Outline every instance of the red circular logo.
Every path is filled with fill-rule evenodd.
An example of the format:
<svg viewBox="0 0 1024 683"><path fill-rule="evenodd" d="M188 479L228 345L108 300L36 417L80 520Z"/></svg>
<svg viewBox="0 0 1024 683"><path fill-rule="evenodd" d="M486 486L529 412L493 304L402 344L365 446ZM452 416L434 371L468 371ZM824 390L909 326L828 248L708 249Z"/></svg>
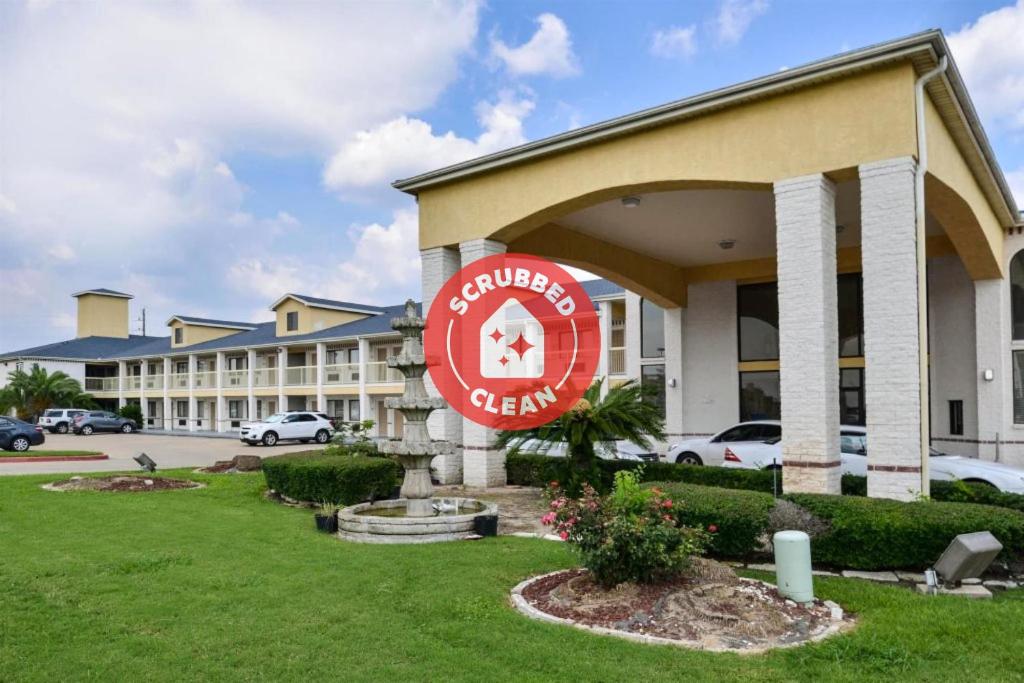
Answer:
<svg viewBox="0 0 1024 683"><path fill-rule="evenodd" d="M594 305L578 282L560 266L543 258L521 254L501 254L485 257L461 269L441 287L427 315L423 340L428 370L438 390L454 410L480 425L507 430L529 429L549 422L574 406L593 380L600 351L600 331Z"/></svg>

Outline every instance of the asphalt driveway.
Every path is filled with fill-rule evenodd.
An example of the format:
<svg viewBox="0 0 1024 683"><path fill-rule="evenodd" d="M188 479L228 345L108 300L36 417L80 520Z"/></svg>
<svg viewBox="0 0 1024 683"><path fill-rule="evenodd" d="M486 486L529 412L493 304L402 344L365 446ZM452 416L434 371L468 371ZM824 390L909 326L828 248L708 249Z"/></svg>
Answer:
<svg viewBox="0 0 1024 683"><path fill-rule="evenodd" d="M31 450L88 450L106 453L110 460L70 462L6 463L0 457L0 475L15 474L139 470L138 466L131 458L143 451L156 462L159 469L206 466L220 460L228 460L239 454L252 454L264 456L316 448L315 444L290 444L271 447L259 446L251 447L235 439L144 434L105 434L86 436L47 434L45 444Z"/></svg>

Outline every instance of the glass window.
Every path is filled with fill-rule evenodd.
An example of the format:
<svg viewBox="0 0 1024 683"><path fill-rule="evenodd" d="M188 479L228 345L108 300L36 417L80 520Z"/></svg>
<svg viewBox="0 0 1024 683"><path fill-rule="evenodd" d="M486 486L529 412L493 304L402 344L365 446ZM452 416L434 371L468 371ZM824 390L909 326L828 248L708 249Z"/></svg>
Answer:
<svg viewBox="0 0 1024 683"><path fill-rule="evenodd" d="M839 357L855 357L863 355L863 332L862 279L859 273L839 276L837 284L838 298L838 320L839 328L838 335Z"/></svg>
<svg viewBox="0 0 1024 683"><path fill-rule="evenodd" d="M229 418L234 419L240 419L242 416L242 401L232 400L228 402L229 412Z"/></svg>
<svg viewBox="0 0 1024 683"><path fill-rule="evenodd" d="M647 300L642 298L640 308L641 322L641 357L646 358L663 358L665 345L664 336L664 313L663 309Z"/></svg>
<svg viewBox="0 0 1024 683"><path fill-rule="evenodd" d="M761 425L753 424L751 425L738 425L722 433L715 441L725 443L742 442L758 440L761 433Z"/></svg>
<svg viewBox="0 0 1024 683"><path fill-rule="evenodd" d="M775 360L779 358L779 322L777 288L777 283L765 283L737 287L737 310L739 321L738 329L740 361Z"/></svg>
<svg viewBox="0 0 1024 683"><path fill-rule="evenodd" d="M864 370L860 368L842 368L840 372L840 384L839 388L840 398L840 423L848 425L865 425L864 392Z"/></svg>
<svg viewBox="0 0 1024 683"><path fill-rule="evenodd" d="M740 372L740 419L744 421L764 419L781 419L780 382L778 371L761 371L757 372Z"/></svg>
<svg viewBox="0 0 1024 683"><path fill-rule="evenodd" d="M760 431L759 438L765 439L765 440L781 438L781 425L769 424L760 425Z"/></svg>
<svg viewBox="0 0 1024 683"><path fill-rule="evenodd" d="M1024 340L1024 250L1016 254L1011 261L1010 270L1011 305L1012 315L1012 339L1017 340Z"/></svg>
<svg viewBox="0 0 1024 683"><path fill-rule="evenodd" d="M360 400L349 400L349 417L350 421L357 422L361 420L360 413Z"/></svg>
<svg viewBox="0 0 1024 683"><path fill-rule="evenodd" d="M1014 351L1012 356L1013 364L1013 418L1015 424L1024 424L1024 351Z"/></svg>
<svg viewBox="0 0 1024 683"><path fill-rule="evenodd" d="M847 454L866 455L866 435L852 432L841 432L841 452Z"/></svg>
<svg viewBox="0 0 1024 683"><path fill-rule="evenodd" d="M294 311L286 314L287 331L294 331L298 330L298 312Z"/></svg>
<svg viewBox="0 0 1024 683"><path fill-rule="evenodd" d="M177 327L174 331L175 344L179 344L183 343L183 331L184 331L182 327Z"/></svg>
<svg viewBox="0 0 1024 683"><path fill-rule="evenodd" d="M665 365L658 364L654 365L641 365L641 385L645 391L645 399L657 407L662 417L666 415L665 400Z"/></svg>
<svg viewBox="0 0 1024 683"><path fill-rule="evenodd" d="M963 435L963 400L949 400L949 433L952 435Z"/></svg>

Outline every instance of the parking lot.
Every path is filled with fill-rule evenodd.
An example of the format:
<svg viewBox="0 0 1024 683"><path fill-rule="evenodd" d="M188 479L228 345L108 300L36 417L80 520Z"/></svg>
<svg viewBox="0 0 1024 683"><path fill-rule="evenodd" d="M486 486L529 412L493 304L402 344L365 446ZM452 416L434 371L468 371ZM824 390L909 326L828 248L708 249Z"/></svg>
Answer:
<svg viewBox="0 0 1024 683"><path fill-rule="evenodd" d="M0 475L55 472L84 472L133 470L140 469L131 457L144 452L156 462L159 469L206 466L220 460L228 460L239 454L253 454L265 456L314 448L315 444L290 444L271 447L260 446L250 447L235 439L191 436L156 435L143 433L125 434L96 434L89 436L63 435L46 433L46 443L40 447L33 447L32 451L53 450L85 450L102 452L109 456L109 460L70 462L5 463L0 457Z"/></svg>

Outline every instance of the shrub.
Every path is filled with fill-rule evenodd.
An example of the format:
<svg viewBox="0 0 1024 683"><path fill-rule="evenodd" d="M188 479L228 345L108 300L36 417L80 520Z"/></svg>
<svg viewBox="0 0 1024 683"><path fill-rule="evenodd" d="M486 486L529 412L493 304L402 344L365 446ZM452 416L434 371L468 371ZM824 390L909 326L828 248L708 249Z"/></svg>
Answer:
<svg viewBox="0 0 1024 683"><path fill-rule="evenodd" d="M380 452L376 443L369 440L360 440L349 444L333 443L323 449L324 455L345 455L349 456L358 455L362 455L368 457L385 457Z"/></svg>
<svg viewBox="0 0 1024 683"><path fill-rule="evenodd" d="M144 423L141 406L135 403L128 403L117 410L117 414L122 417L134 421L136 425L140 428L144 426Z"/></svg>
<svg viewBox="0 0 1024 683"><path fill-rule="evenodd" d="M1006 556L1020 556L1024 551L1024 513L985 505L933 501L905 502L849 496L794 494L785 497L830 524L830 530L820 535L812 545L812 556L816 562L843 568L866 569L923 569L934 562L957 534L989 530L1003 545Z"/></svg>
<svg viewBox="0 0 1024 683"><path fill-rule="evenodd" d="M590 484L583 485L583 494L579 499L568 498L563 490L554 485L549 491L551 511L541 520L546 524L554 525L556 532L573 546L596 582L605 587L611 587L624 582L647 583L675 576L688 566L692 556L703 551L708 536L702 530L681 525L674 513L679 505L656 490L640 488L636 472L621 471L615 475L612 493L602 498Z"/></svg>
<svg viewBox="0 0 1024 683"><path fill-rule="evenodd" d="M388 495L397 482L402 467L390 459L360 455L329 454L322 450L286 454L265 458L262 467L268 487L290 498L311 502L328 502L348 505Z"/></svg>
<svg viewBox="0 0 1024 683"><path fill-rule="evenodd" d="M761 539L769 530L771 512L776 500L769 494L758 492L699 486L675 482L658 482L647 485L652 488L659 488L677 503L675 514L680 524L711 530L709 549L714 556L741 558L753 554L761 545Z"/></svg>

